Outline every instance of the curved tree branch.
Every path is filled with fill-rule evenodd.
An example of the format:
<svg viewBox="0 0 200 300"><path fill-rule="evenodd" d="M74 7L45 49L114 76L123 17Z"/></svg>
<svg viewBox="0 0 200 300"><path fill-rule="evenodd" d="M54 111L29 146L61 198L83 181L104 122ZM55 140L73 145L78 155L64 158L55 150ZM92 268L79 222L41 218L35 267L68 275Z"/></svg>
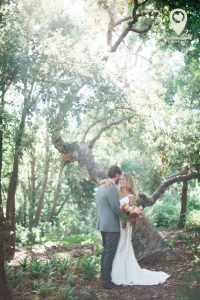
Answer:
<svg viewBox="0 0 200 300"><path fill-rule="evenodd" d="M87 146L81 143L77 142L68 143L63 141L62 138L58 137L59 138L52 140L55 147L61 154L64 163L68 163L77 161L79 170L85 174L89 179L92 182L97 185L99 184L99 181L107 177L107 173L95 160L92 153L91 149ZM200 178L200 172L193 172L186 175L181 175L173 177L170 177L161 183L157 190L151 195L153 196L148 197L143 193L138 194L137 204L138 206L142 205L144 208L153 205L156 201L158 199L163 195L168 187L174 183L193 179Z"/></svg>
<svg viewBox="0 0 200 300"><path fill-rule="evenodd" d="M107 40L107 45L110 52L114 52L116 51L118 47L122 42L130 31L138 33L144 33L150 30L153 24L154 19L158 16L158 12L144 12L137 14L137 11L139 7L146 4L149 0L146 0L141 3L138 2L138 0L134 0L134 3L132 11L132 16L128 16L121 19L117 21L117 15L115 9L115 1L111 2L112 3L108 6L104 7L106 10L109 16L110 20L108 25ZM127 21L129 21L127 26L120 35L116 42L115 41L114 46L112 42L113 36L113 28ZM148 16L152 18L149 22L148 26L146 28L142 29L133 28L132 26L136 23L137 23L139 18L141 17L145 17Z"/></svg>
<svg viewBox="0 0 200 300"><path fill-rule="evenodd" d="M138 195L137 204L139 206L147 207L153 205L156 201L158 199L164 194L167 188L171 185L176 182L187 181L191 180L192 179L198 178L200 177L200 173L198 172L194 172L186 175L182 175L173 177L171 177L162 182L158 188L152 195L151 197L147 197L144 193L141 193Z"/></svg>
<svg viewBox="0 0 200 300"><path fill-rule="evenodd" d="M125 120L127 119L122 119L114 122L111 122L111 123L101 128L99 132L90 142L88 146L91 150L92 149L95 143L100 137L103 132L108 129L114 125L117 125L121 123ZM133 116L128 117L130 118Z"/></svg>
<svg viewBox="0 0 200 300"><path fill-rule="evenodd" d="M131 29L132 25L129 25L122 33L119 37L118 39L112 47L111 46L110 52L114 52L116 51L118 47L122 42L125 38Z"/></svg>
<svg viewBox="0 0 200 300"><path fill-rule="evenodd" d="M133 28L129 31L132 31L138 33L144 33L148 32L151 28L153 24L154 20L151 20L146 28L142 29Z"/></svg>
<svg viewBox="0 0 200 300"><path fill-rule="evenodd" d="M107 118L103 118L101 119L100 119L91 124L87 129L81 142L81 143L85 143L85 139L87 134L92 127L98 123L106 119Z"/></svg>
<svg viewBox="0 0 200 300"><path fill-rule="evenodd" d="M144 12L136 15L135 16L132 21L128 22L128 25L132 25L136 23L140 17L145 17L149 16L151 18L150 23L154 24L153 23L153 22L158 15L158 12Z"/></svg>
<svg viewBox="0 0 200 300"><path fill-rule="evenodd" d="M110 21L108 25L107 44L107 46L110 47L112 46L112 35L113 29L117 15L115 9L114 10L116 3L116 1L114 0L115 1L111 1L110 5L105 8L106 7L103 7L107 10L110 20Z"/></svg>
<svg viewBox="0 0 200 300"><path fill-rule="evenodd" d="M132 18L133 17L130 16L126 17L122 19L121 19L118 21L114 23L113 27L115 27L123 23L124 22L125 22L132 19Z"/></svg>
<svg viewBox="0 0 200 300"><path fill-rule="evenodd" d="M134 19L128 23L128 25L119 37L117 41L115 43L110 49L110 52L114 52L116 51L118 47L122 42L130 31L138 33L143 33L148 32L151 28L156 17L157 17L158 13L157 12L151 13L153 12L149 12L147 13L143 13L136 15ZM153 17L149 22L148 26L146 28L142 29L138 29L133 27L133 23L134 25L138 20L139 17L147 16L148 15L152 17L153 15Z"/></svg>
<svg viewBox="0 0 200 300"><path fill-rule="evenodd" d="M133 115L132 115L127 118L122 119L111 123L101 128L98 134L90 141L89 146L79 142L71 142L73 143L64 142L62 138L58 135L60 131L52 130L52 141L55 147L61 154L62 160L64 164L77 161L79 170L83 172L89 179L93 183L98 185L99 181L107 177L106 171L95 161L91 150L95 143L100 137L103 131L110 128L111 126L116 125L121 123L125 120L130 120ZM95 124L105 119L101 119L91 125L90 128ZM90 129L88 128L87 132ZM57 137L56 135L57 132Z"/></svg>

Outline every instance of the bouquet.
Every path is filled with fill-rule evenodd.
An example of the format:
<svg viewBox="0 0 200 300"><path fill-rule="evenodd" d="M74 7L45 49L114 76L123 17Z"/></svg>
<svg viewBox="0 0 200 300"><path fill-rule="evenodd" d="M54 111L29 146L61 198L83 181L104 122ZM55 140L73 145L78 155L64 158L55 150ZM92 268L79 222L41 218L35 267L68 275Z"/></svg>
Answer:
<svg viewBox="0 0 200 300"><path fill-rule="evenodd" d="M115 212L115 213L119 218L122 222L122 228L126 228L127 223L130 223L131 226L134 226L138 221L143 223L144 222L144 218L141 212L143 209L143 207L142 206L136 207L129 206L128 204L124 204L120 209L116 209Z"/></svg>

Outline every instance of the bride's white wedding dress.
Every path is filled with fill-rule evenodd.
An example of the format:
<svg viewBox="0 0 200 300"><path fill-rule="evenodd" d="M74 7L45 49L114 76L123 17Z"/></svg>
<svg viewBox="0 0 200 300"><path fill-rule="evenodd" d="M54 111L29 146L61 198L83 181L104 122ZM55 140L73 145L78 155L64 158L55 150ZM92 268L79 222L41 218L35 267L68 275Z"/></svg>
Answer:
<svg viewBox="0 0 200 300"><path fill-rule="evenodd" d="M132 227L128 226L124 230L120 224L120 238L116 254L113 261L111 277L113 282L118 285L155 285L160 283L164 283L170 275L160 271L158 272L145 269L141 269L135 257L131 241ZM120 201L120 207L125 204L129 203L129 196L124 197Z"/></svg>

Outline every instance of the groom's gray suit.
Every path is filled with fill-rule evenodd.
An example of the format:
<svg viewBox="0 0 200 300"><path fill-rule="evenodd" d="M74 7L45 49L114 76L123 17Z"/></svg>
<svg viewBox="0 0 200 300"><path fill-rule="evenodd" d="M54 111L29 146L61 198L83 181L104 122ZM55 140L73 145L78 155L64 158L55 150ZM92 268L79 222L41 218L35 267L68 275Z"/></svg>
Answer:
<svg viewBox="0 0 200 300"><path fill-rule="evenodd" d="M113 210L120 208L119 202L119 198L117 189L114 184L106 188L104 184L98 188L97 194L98 216L96 226L97 230L101 231L102 239L104 248L102 253L101 264L101 276L102 284L107 284L111 282L111 278L112 264L116 251L120 235L120 231L119 218L115 215Z"/></svg>

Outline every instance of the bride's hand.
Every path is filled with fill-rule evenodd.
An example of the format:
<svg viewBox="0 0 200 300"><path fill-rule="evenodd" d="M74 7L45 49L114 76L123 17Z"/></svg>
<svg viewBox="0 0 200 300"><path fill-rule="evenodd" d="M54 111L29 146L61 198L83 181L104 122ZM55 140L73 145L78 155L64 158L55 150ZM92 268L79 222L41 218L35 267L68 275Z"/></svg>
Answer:
<svg viewBox="0 0 200 300"><path fill-rule="evenodd" d="M113 184L109 179L104 179L105 187L108 187Z"/></svg>

